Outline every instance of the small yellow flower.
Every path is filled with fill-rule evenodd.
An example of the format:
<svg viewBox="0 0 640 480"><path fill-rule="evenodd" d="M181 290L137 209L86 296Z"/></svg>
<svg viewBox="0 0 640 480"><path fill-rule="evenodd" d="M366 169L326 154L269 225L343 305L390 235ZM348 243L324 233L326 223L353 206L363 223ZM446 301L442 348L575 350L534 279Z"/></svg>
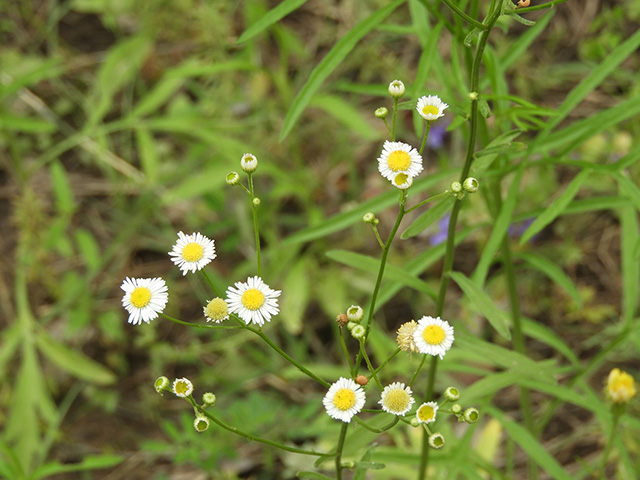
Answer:
<svg viewBox="0 0 640 480"><path fill-rule="evenodd" d="M613 368L609 374L607 379L606 392L611 400L616 403L627 403L635 396L637 392L634 379L631 375L617 368Z"/></svg>

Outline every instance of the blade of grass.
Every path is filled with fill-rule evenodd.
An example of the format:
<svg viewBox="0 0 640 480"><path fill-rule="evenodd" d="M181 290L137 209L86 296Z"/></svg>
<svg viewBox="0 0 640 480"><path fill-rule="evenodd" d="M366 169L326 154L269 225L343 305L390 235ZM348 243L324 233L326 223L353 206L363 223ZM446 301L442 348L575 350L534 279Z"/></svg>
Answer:
<svg viewBox="0 0 640 480"><path fill-rule="evenodd" d="M252 24L238 39L236 43L239 44L247 41L266 29L273 24L277 22L293 11L303 5L308 0L284 0L275 7L262 16L259 20Z"/></svg>

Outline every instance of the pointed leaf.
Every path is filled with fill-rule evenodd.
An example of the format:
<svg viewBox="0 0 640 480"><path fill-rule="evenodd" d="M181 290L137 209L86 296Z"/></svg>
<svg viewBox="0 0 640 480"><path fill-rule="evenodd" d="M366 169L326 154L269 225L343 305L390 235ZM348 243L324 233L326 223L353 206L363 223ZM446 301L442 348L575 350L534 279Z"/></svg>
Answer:
<svg viewBox="0 0 640 480"><path fill-rule="evenodd" d="M449 195L441 200L436 204L432 206L420 216L401 234L401 238L404 239L410 238L421 233L429 226L444 216L448 210L452 207L456 199L453 195Z"/></svg>

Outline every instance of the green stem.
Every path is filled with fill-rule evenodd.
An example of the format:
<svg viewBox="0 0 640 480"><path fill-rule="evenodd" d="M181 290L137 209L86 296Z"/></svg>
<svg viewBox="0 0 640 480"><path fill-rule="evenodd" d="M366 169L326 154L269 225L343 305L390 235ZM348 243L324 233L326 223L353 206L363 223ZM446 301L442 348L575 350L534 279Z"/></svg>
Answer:
<svg viewBox="0 0 640 480"><path fill-rule="evenodd" d="M311 450L302 449L285 445L281 443L247 433L235 427L228 425L214 416L206 410L199 406L191 396L189 399L193 406L200 413L204 415L209 419L222 428L228 431L253 441L259 442L268 445L287 451L300 454L322 457L330 457L335 455L335 453L322 453Z"/></svg>
<svg viewBox="0 0 640 480"><path fill-rule="evenodd" d="M430 128L432 122L429 121L425 121L425 125L422 142L420 147L419 154L422 155L422 153L426 144L426 142Z"/></svg>
<svg viewBox="0 0 640 480"><path fill-rule="evenodd" d="M600 472L598 479L605 480L605 472L608 458L614 442L614 438L616 434L617 426L619 419L625 408L625 404L613 404L612 408L613 420L611 428L605 448L602 456Z"/></svg>
<svg viewBox="0 0 640 480"><path fill-rule="evenodd" d="M392 132L391 130L392 141L395 141L396 122L397 116L397 112L398 98L394 97L393 115L392 124Z"/></svg>
<svg viewBox="0 0 640 480"><path fill-rule="evenodd" d="M204 269L201 269L200 271L210 286L218 297L222 297L221 296L219 292Z"/></svg>
<svg viewBox="0 0 640 480"><path fill-rule="evenodd" d="M401 351L399 347L375 370L376 375L383 367L384 367Z"/></svg>
<svg viewBox="0 0 640 480"><path fill-rule="evenodd" d="M383 120L383 121L385 125L390 136L394 136L393 135L391 128L389 126L387 121L385 117Z"/></svg>
<svg viewBox="0 0 640 480"><path fill-rule="evenodd" d="M488 26L474 19L468 15L463 11L454 3L450 0L442 0L453 12L459 16L468 23L482 30L485 30L489 28Z"/></svg>
<svg viewBox="0 0 640 480"><path fill-rule="evenodd" d="M352 376L353 376L354 369L347 347L345 341L342 327L339 327L339 334L341 342L342 347L349 366L349 370Z"/></svg>
<svg viewBox="0 0 640 480"><path fill-rule="evenodd" d="M443 311L445 299L449 284L449 274L452 270L455 244L455 232L462 201L458 200L454 204L451 214L448 231L443 269L438 297L436 303L436 316L441 316ZM491 31L500 15L500 7L493 2L491 11L483 30L480 35L471 70L471 92L478 93L480 69L482 61L482 57ZM467 178L472 164L478 128L478 98L471 99L470 114L470 128L464 165L460 177L461 184ZM425 480L428 466L429 449L428 440L428 434L425 429L423 435L422 452L418 476L419 480ZM433 395L438 362L438 357L434 356L431 360L429 376L425 397L425 401L430 401Z"/></svg>
<svg viewBox="0 0 640 480"><path fill-rule="evenodd" d="M409 386L412 386L416 379L424 364L426 359L426 355L422 354L422 358L420 363L415 371L410 383L409 382Z"/></svg>
<svg viewBox="0 0 640 480"><path fill-rule="evenodd" d="M384 389L383 388L381 383L377 376L376 371L373 367L371 363L367 353L366 354L365 341L363 338L359 343L360 343L360 351L362 354L366 362L367 366L380 390Z"/></svg>
<svg viewBox="0 0 640 480"><path fill-rule="evenodd" d="M329 388L330 384L309 370L291 357L279 347L272 341L261 331L256 329L249 326L245 326L246 329L254 333L259 336L273 349L290 363L297 368L302 372L311 378L315 380L324 386L324 387Z"/></svg>
<svg viewBox="0 0 640 480"><path fill-rule="evenodd" d="M248 174L249 182L249 188L251 196L251 200L253 223L255 235L256 248L257 262L257 268L258 276L261 277L261 261L260 238L258 226L257 211L257 206L252 202L255 198L253 182L251 174Z"/></svg>
<svg viewBox="0 0 640 480"><path fill-rule="evenodd" d="M335 457L336 475L337 480L342 480L342 453L346 437L347 430L349 423L344 423L342 425L338 442L336 458Z"/></svg>
<svg viewBox="0 0 640 480"><path fill-rule="evenodd" d="M376 225L372 224L372 228L380 246L384 249L385 247L385 245L380 236Z"/></svg>
<svg viewBox="0 0 640 480"><path fill-rule="evenodd" d="M445 190L447 191L442 192L423 201L406 210L405 214L409 213L414 210L428 203L450 194L450 190Z"/></svg>
<svg viewBox="0 0 640 480"><path fill-rule="evenodd" d="M534 11L540 10L552 7L558 4L565 2L569 0L554 0L549 2L533 6L515 9L515 13L519 14Z"/></svg>
<svg viewBox="0 0 640 480"><path fill-rule="evenodd" d="M239 326L217 325L199 324L195 323L187 322L171 317L163 313L159 313L159 315L166 319L178 324L189 326L197 328L210 329L233 329L244 328Z"/></svg>
<svg viewBox="0 0 640 480"><path fill-rule="evenodd" d="M386 431L387 431L393 427L399 422L400 418L396 416L396 417L391 423L384 427L378 428L372 427L367 424L367 423L360 419L357 416L353 418L361 425L366 429L372 432L377 433L382 433ZM382 411L378 411L379 414Z"/></svg>

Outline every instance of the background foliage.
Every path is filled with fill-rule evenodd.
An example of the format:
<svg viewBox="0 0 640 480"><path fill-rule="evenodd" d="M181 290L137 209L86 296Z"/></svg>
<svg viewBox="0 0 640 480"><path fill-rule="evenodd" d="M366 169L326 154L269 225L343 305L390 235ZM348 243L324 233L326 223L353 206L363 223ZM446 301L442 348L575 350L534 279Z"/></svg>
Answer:
<svg viewBox="0 0 640 480"><path fill-rule="evenodd" d="M338 428L322 412L319 389L246 332L208 333L159 321L137 329L126 324L119 287L124 276L164 276L170 286L169 316L198 320L208 291L195 277L182 277L167 256L177 231L200 231L218 242L213 281L222 286L252 274L252 230L248 204L240 193L225 186L224 177L247 151L260 157L257 188L263 200L260 215L269 285L283 290L282 312L269 332L291 353L328 379L342 375L334 316L356 301L365 304L373 286L370 257L377 258L377 243L360 218L367 211L376 211L383 229L391 229L395 197L374 166L386 129L371 115L376 106L389 105L385 86L396 77L408 84L408 98L435 92L451 105L448 130L429 146L426 175L411 190L417 200L447 188L463 163L469 27L436 1L302 1L270 2L91 0L2 2L1 6L0 141L2 347L0 351L1 475L7 478L181 478L292 478L309 460L256 446L217 430L197 435L182 401L157 396L151 384L158 375L191 377L198 393L214 390L224 419L264 435L319 447L332 444ZM444 313L464 332L442 366L437 387L460 386L465 403L475 403L485 415L479 425L461 430L448 422L442 433L461 438L433 456L435 466L454 465L459 475L477 479L479 465L493 478L523 478L526 456L532 456L550 478L587 478L598 460L611 419L600 390L611 366L620 366L639 378L638 287L639 134L638 65L640 2L587 0L524 15L534 26L503 17L489 39L481 92L491 113L480 132L481 153L472 172L485 185L501 180L505 206L475 198L463 209L454 269L458 274ZM434 218L427 230L398 243L382 293L377 320L390 334L372 334L372 356L382 361L395 347L392 334L400 323L429 313L441 269L443 220ZM518 356L484 319L505 314L508 294L497 252L502 234L508 229L515 258L529 357ZM396 429L367 453L369 460L388 464L386 469L369 472L373 479L413 477L420 439L412 429ZM640 430L637 401L622 419L616 443L617 478L637 478ZM520 424L517 384L533 390L535 414L547 424L537 442ZM400 118L404 141L417 144L422 133L409 105ZM363 453L372 438L365 430L351 439L346 456ZM487 1L461 1L466 11L481 17ZM418 360L409 358L392 364L390 374L402 375ZM454 478L457 472L440 469L441 478Z"/></svg>

